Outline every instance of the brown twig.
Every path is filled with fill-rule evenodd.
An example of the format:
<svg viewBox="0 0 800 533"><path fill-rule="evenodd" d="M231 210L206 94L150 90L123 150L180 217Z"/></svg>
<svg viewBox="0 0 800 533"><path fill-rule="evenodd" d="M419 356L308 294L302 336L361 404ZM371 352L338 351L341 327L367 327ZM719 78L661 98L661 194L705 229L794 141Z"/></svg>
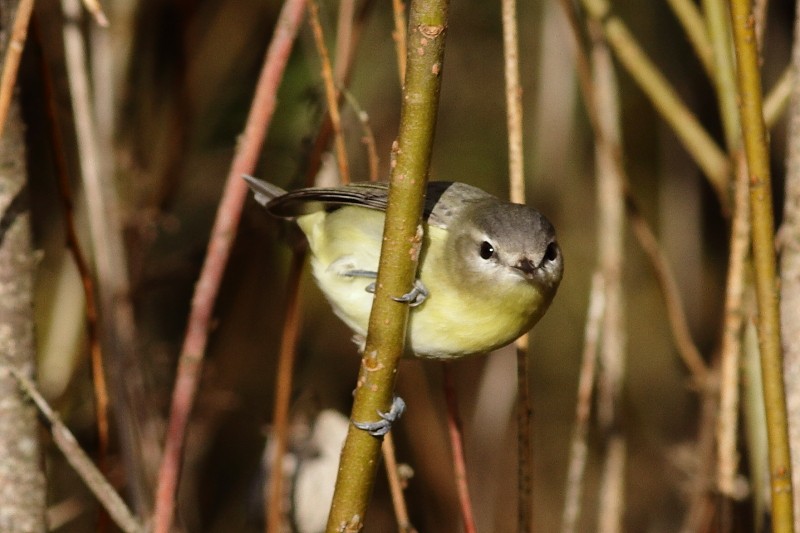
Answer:
<svg viewBox="0 0 800 533"><path fill-rule="evenodd" d="M91 363L98 436L98 461L101 471L106 472L106 460L109 447L108 393L99 333L96 293L90 267L82 248L75 224L74 207L65 147L57 119L58 113L52 76L43 56L41 56L40 69L44 88L49 126L50 141L53 149L59 191L63 206L67 245L73 257L83 287L85 300L87 336ZM40 27L35 18L32 25L35 39L41 43Z"/></svg>
<svg viewBox="0 0 800 533"><path fill-rule="evenodd" d="M380 159L377 151L375 139L369 120L369 115L362 108L353 94L345 88L340 87L339 90L344 96L356 115L362 127L362 141L366 147L367 153L369 172L369 181L377 181L379 177L379 167Z"/></svg>
<svg viewBox="0 0 800 533"><path fill-rule="evenodd" d="M33 382L10 365L4 363L2 367L16 379L20 387L35 404L49 424L55 444L62 452L67 460L118 526L125 532L143 533L145 529L135 518L125 503L83 450L73 435L37 390Z"/></svg>
<svg viewBox="0 0 800 533"><path fill-rule="evenodd" d="M510 199L516 203L525 203L525 179L524 172L522 87L520 83L519 60L518 24L516 10L516 0L503 0L501 4L504 48L504 70L508 143ZM532 442L532 412L529 388L530 380L528 355L529 339L526 333L515 342L517 363L517 401L518 495L518 532L529 532L533 530L533 454L531 446Z"/></svg>
<svg viewBox="0 0 800 533"><path fill-rule="evenodd" d="M316 46L321 62L321 72L324 84L327 104L333 132L340 181L345 184L351 182L346 147L341 127L341 121L338 103L338 97L332 69L323 31L319 19L319 8L316 0L309 0L309 22L311 26Z"/></svg>
<svg viewBox="0 0 800 533"><path fill-rule="evenodd" d="M333 77L335 81L336 86L339 87L344 83L344 79L351 63L352 40L355 5L355 0L342 0L339 4L339 9L336 34L335 56Z"/></svg>
<svg viewBox="0 0 800 533"><path fill-rule="evenodd" d="M624 237L624 175L616 157L622 153L622 136L620 130L619 92L610 49L604 38L595 38L592 43L590 56L593 73L595 106L597 111L598 127L602 137L596 142L595 161L597 188L597 201L598 261L604 286L605 298L599 356L600 366L598 377L598 419L606 443L599 492L598 531L602 533L617 533L622 522L625 494L626 437L621 429L620 406L625 377L626 353L626 334L623 307L624 299L622 281L625 254Z"/></svg>
<svg viewBox="0 0 800 533"><path fill-rule="evenodd" d="M477 533L472 505L470 500L463 443L462 424L459 413L457 396L451 366L446 362L442 366L443 372L443 384L447 410L447 423L452 453L455 481L460 507L461 516L464 526L465 533Z"/></svg>
<svg viewBox="0 0 800 533"><path fill-rule="evenodd" d="M739 459L737 452L738 419L739 407L739 387L741 340L744 317L743 303L745 286L745 265L749 253L750 237L747 173L746 162L741 151L736 158L736 168L733 217L731 225L729 258L724 309L724 317L720 351L720 385L719 414L717 420L717 468L716 479L718 491L731 498L739 498L736 481Z"/></svg>
<svg viewBox="0 0 800 533"><path fill-rule="evenodd" d="M588 447L587 440L591 410L591 405L595 382L601 324L605 308L605 292L602 274L596 272L592 278L584 337L584 345L578 383L575 422L571 439L569 465L568 467L564 506L562 516L561 533L574 533L577 529L577 524L581 510L581 498Z"/></svg>
<svg viewBox="0 0 800 533"><path fill-rule="evenodd" d="M15 88L18 70L27 36L28 27L34 4L34 0L20 0L14 19L3 65L2 75L0 77L0 136L2 136Z"/></svg>
<svg viewBox="0 0 800 533"><path fill-rule="evenodd" d="M404 495L404 488L405 482L399 471L396 456L393 436L391 431L384 436L384 440L382 444L382 454L385 462L385 466L398 529L399 533L417 533L416 528L412 524L410 520Z"/></svg>
<svg viewBox="0 0 800 533"><path fill-rule="evenodd" d="M294 364L300 327L300 284L306 253L302 251L295 251L292 256L287 282L288 292L286 298L286 314L284 319L278 363L275 378L275 398L272 421L274 440L274 447L271 462L273 474L265 492L265 523L267 533L280 533L285 510L283 504L283 459L287 448L289 428L289 407L292 390Z"/></svg>
<svg viewBox="0 0 800 533"><path fill-rule="evenodd" d="M180 358L172 400L163 458L160 469L153 530L157 533L167 533L170 529L174 513L175 499L187 424L198 386L214 303L231 248L247 191L246 185L240 175L252 173L256 165L276 103L276 94L296 35L305 10L305 0L287 0L282 9L265 60L245 127L227 177L226 184L214 224L205 261L196 288Z"/></svg>
<svg viewBox="0 0 800 533"><path fill-rule="evenodd" d="M407 23L405 15L405 5L402 0L392 0L394 27L392 35L395 42L398 67L398 71L401 87L404 83L406 68L407 48Z"/></svg>
<svg viewBox="0 0 800 533"><path fill-rule="evenodd" d="M623 531L622 524L625 502L624 488L626 456L626 441L622 435L612 432L607 443L606 457L604 463L598 506L598 520L597 533L616 533Z"/></svg>
<svg viewBox="0 0 800 533"><path fill-rule="evenodd" d="M635 199L628 189L626 193L626 212L634 234L649 260L664 298L671 332L679 354L692 375L695 385L701 388L707 384L708 369L698 349L692 339L683 309L682 299L675 278L652 230L640 211Z"/></svg>
<svg viewBox="0 0 800 533"><path fill-rule="evenodd" d="M112 149L100 137L91 102L92 95L87 68L87 54L80 24L81 6L78 0L61 0L65 21L63 31L64 49L78 150L80 155L80 174L85 193L89 231L95 271L99 320L103 325L99 333L104 352L109 361L106 370L112 396L110 404L116 416L120 445L135 509L142 515L150 514L153 468L160 451L154 421L157 416L154 406L146 393L142 368L136 356L136 332L125 248L122 237L122 224L118 196L108 174L100 167L103 154Z"/></svg>

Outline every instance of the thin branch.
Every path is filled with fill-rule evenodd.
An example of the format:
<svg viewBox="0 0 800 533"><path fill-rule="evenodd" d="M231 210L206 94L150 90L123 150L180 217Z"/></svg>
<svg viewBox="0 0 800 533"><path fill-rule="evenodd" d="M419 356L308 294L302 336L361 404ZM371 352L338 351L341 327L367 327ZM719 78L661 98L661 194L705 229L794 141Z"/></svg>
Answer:
<svg viewBox="0 0 800 533"><path fill-rule="evenodd" d="M713 79L714 73L714 54L703 16L696 3L691 0L668 0L668 2L678 20L681 24L695 53L708 76Z"/></svg>
<svg viewBox="0 0 800 533"><path fill-rule="evenodd" d="M508 139L509 178L510 200L515 203L525 204L525 191L522 90L519 72L519 48L517 12L516 0L501 0L502 12L505 92ZM532 441L532 410L529 390L528 337L527 333L515 341L517 364L517 380L518 474L518 532L528 532L533 530L533 455L531 447Z"/></svg>
<svg viewBox="0 0 800 533"><path fill-rule="evenodd" d="M380 159L377 151L375 139L372 129L370 125L369 116L362 108L353 94L345 88L340 87L339 90L355 113L362 127L362 141L366 147L367 153L369 172L369 181L377 181L379 177L379 169Z"/></svg>
<svg viewBox="0 0 800 533"><path fill-rule="evenodd" d="M603 472L600 482L598 514L598 532L613 533L620 531L625 501L626 438L621 428L621 397L625 379L626 351L626 334L623 307L624 300L622 278L625 254L624 237L624 174L617 158L622 152L622 136L620 130L619 92L610 49L606 41L599 38L592 41L591 61L595 91L594 95L599 131L603 136L595 144L595 162L597 186L598 220L598 263L603 276L605 297L599 358L600 368L598 379L598 420L606 441Z"/></svg>
<svg viewBox="0 0 800 533"><path fill-rule="evenodd" d="M561 533L572 533L576 532L581 510L581 498L588 447L587 440L595 380L601 324L605 310L605 292L602 274L595 272L592 279L584 336L584 345L578 383L575 422L571 438L570 453L562 518Z"/></svg>
<svg viewBox="0 0 800 533"><path fill-rule="evenodd" d="M393 146L393 161L387 211L373 307L371 311L368 332L351 415L352 420L374 420L376 411L386 412L391 405L398 362L405 350L408 306L392 299L411 290L418 264L418 255L423 235L420 220L437 112L447 19L448 0L414 0L411 5L409 42L414 42L414 48L409 50L399 134ZM351 425L343 450L327 531L357 531L362 527L378 461L379 440Z"/></svg>
<svg viewBox="0 0 800 533"><path fill-rule="evenodd" d="M27 37L28 26L34 5L34 0L20 0L15 15L3 63L3 69L0 78L0 136L2 136L13 96L16 83L18 70Z"/></svg>
<svg viewBox="0 0 800 533"><path fill-rule="evenodd" d="M741 496L736 483L739 460L737 445L739 405L739 379L742 346L741 341L745 313L744 309L745 273L746 260L749 253L750 236L748 194L748 179L746 162L741 151L737 157L737 168L734 193L733 219L731 225L730 246L724 310L724 317L720 351L720 388L719 411L717 422L717 458L718 464L716 476L717 488L722 494L735 499Z"/></svg>
<svg viewBox="0 0 800 533"><path fill-rule="evenodd" d="M465 533L477 533L472 504L470 499L466 468L466 463L463 442L463 432L462 423L459 412L457 396L451 365L445 362L442 366L443 372L443 382L447 411L447 423L452 453L455 481L460 511Z"/></svg>
<svg viewBox="0 0 800 533"><path fill-rule="evenodd" d="M708 384L709 371L699 351L691 337L678 286L667 259L664 255L652 230L641 213L635 199L630 192L626 190L626 212L633 232L639 243L649 260L664 298L669 324L676 347L681 358L692 375L695 386L702 388Z"/></svg>
<svg viewBox="0 0 800 533"><path fill-rule="evenodd" d="M321 71L324 84L328 111L333 129L339 176L342 183L346 184L351 182L346 147L341 127L341 121L338 104L338 95L329 56L322 28L319 19L319 8L316 0L309 0L309 22L311 26L316 46L322 65Z"/></svg>
<svg viewBox="0 0 800 533"><path fill-rule="evenodd" d="M593 19L599 22L606 38L620 61L652 102L656 109L672 128L686 149L701 168L714 188L723 205L727 205L727 183L730 170L728 158L703 127L695 116L680 99L672 86L645 53L620 18L612 12L608 0L583 0L583 4Z"/></svg>
<svg viewBox="0 0 800 533"><path fill-rule="evenodd" d="M352 40L355 5L355 0L342 0L339 4L339 9L336 34L336 38L334 68L333 78L337 87L343 85L351 60Z"/></svg>
<svg viewBox="0 0 800 533"><path fill-rule="evenodd" d="M396 458L394 441L391 431L384 436L384 440L382 446L382 454L384 459L389 486L399 533L418 533L416 529L412 524L410 520L404 495L404 489L406 484L406 480L400 473Z"/></svg>
<svg viewBox="0 0 800 533"><path fill-rule="evenodd" d="M712 78L715 86L727 149L731 153L738 147L741 138L736 97L736 87L735 74L731 46L731 31L728 10L725 0L703 0L703 5L708 27L708 32L713 46L714 58L714 74Z"/></svg>
<svg viewBox="0 0 800 533"><path fill-rule="evenodd" d="M780 254L781 325L783 334L784 366L786 385L789 439L792 453L792 469L795 509L800 511L800 477L800 86L794 84L789 90L791 94L791 104L788 115L788 128L786 144L786 173L784 189L785 193L783 219L778 235ZM796 6L794 25L794 38L789 75L784 77L790 78L800 74L800 2ZM795 531L800 531L800 512L795 514Z"/></svg>
<svg viewBox="0 0 800 533"><path fill-rule="evenodd" d="M402 0L392 0L394 28L392 35L395 42L397 60L398 64L398 72L401 85L403 84L405 79L407 51L407 23L405 15L405 5Z"/></svg>
<svg viewBox="0 0 800 533"><path fill-rule="evenodd" d="M226 184L211 234L206 258L197 283L180 358L173 394L163 458L160 469L153 530L157 533L166 533L170 530L174 512L175 499L187 425L201 374L214 303L231 248L247 191L246 183L241 178L241 174L251 174L255 168L276 104L276 95L291 49L305 10L305 0L287 0L282 9L265 60L245 127L227 177Z"/></svg>
<svg viewBox="0 0 800 533"><path fill-rule="evenodd" d="M285 307L286 313L284 320L275 381L275 396L272 422L274 438L274 447L271 462L272 475L265 491L265 517L266 531L270 533L280 533L285 510L283 503L283 460L287 448L289 428L289 407L292 391L294 362L300 329L300 284L306 253L302 251L294 251L286 284L288 288Z"/></svg>
<svg viewBox="0 0 800 533"><path fill-rule="evenodd" d="M103 475L94 465L72 434L38 391L32 381L9 364L4 363L2 367L16 379L20 387L25 393L36 405L49 424L54 441L72 467L103 506L117 525L125 532L143 533L145 529L135 518L122 499Z"/></svg>
<svg viewBox="0 0 800 533"><path fill-rule="evenodd" d="M758 310L758 329L768 436L771 483L773 532L793 532L793 493L785 391L783 378L778 289L776 281L776 266L768 138L764 122L758 44L756 38L750 0L731 0L731 13L737 66L741 124L750 177L750 212L752 228L752 249Z"/></svg>
<svg viewBox="0 0 800 533"><path fill-rule="evenodd" d="M624 515L625 501L624 488L627 441L620 435L612 433L608 442L604 467L601 475L602 479L598 505L598 520L597 533L617 533L624 530L622 526L622 519Z"/></svg>
<svg viewBox="0 0 800 533"><path fill-rule="evenodd" d="M510 198L513 203L525 203L525 185L523 147L523 127L522 88L520 84L519 65L519 48L516 9L516 0L502 0L502 11L506 108L508 139Z"/></svg>
<svg viewBox="0 0 800 533"><path fill-rule="evenodd" d="M794 74L791 65L786 68L770 91L767 94L764 101L764 116L765 122L768 128L773 127L782 116L788 107L793 86Z"/></svg>
<svg viewBox="0 0 800 533"><path fill-rule="evenodd" d="M66 22L63 29L64 49L78 149L80 156L80 174L85 193L90 236L96 280L99 318L103 325L100 336L108 364L107 371L112 397L111 406L116 416L119 438L135 508L142 515L150 513L153 469L160 451L154 422L158 415L145 389L145 381L136 356L136 332L133 307L130 297L130 287L118 197L112 181L100 168L101 154L112 149L100 139L91 103L91 91L88 77L85 44L79 22L82 7L77 0L62 0L61 4Z"/></svg>
<svg viewBox="0 0 800 533"><path fill-rule="evenodd" d="M102 351L99 335L97 296L90 266L82 248L75 223L74 208L65 146L57 119L58 113L54 86L52 76L43 56L41 56L40 69L44 88L49 126L50 140L54 156L59 191L62 203L67 245L71 253L80 277L84 292L86 311L86 327L91 363L98 436L98 462L104 472L109 448L109 432L108 409L109 400ZM33 28L36 40L41 43L40 26L34 18Z"/></svg>
<svg viewBox="0 0 800 533"><path fill-rule="evenodd" d="M632 224L634 233L648 256L667 305L667 314L674 340L681 356L694 375L695 380L701 379L705 383L707 369L698 350L692 341L677 285L669 265L659 248L654 234L641 214L630 188L625 186L626 210ZM562 0L561 4L565 11L570 22L575 43L576 63L584 66L579 72L586 71L579 78L584 103L593 129L596 142L609 143L598 123L598 111L595 104L595 88L590 76L588 57L583 40L579 33L580 29L574 7L568 0ZM624 183L628 183L620 153L612 151L616 168L623 176Z"/></svg>

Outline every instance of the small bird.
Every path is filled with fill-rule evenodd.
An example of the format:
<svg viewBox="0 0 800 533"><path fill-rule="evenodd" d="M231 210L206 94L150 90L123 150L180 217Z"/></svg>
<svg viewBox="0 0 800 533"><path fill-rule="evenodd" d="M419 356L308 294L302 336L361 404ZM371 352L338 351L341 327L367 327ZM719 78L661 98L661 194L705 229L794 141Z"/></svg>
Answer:
<svg viewBox="0 0 800 533"><path fill-rule="evenodd" d="M394 299L411 304L408 326L407 350L416 357L445 360L489 352L510 343L529 330L545 313L553 299L563 275L563 257L552 225L542 214L529 206L505 202L473 186L456 182L428 182L423 214L424 235L416 280L413 291ZM288 192L262 180L244 176L259 203L273 216L295 220L308 240L313 276L338 316L359 336L366 336L380 254L388 195L388 183L356 183L340 187L308 188Z"/></svg>

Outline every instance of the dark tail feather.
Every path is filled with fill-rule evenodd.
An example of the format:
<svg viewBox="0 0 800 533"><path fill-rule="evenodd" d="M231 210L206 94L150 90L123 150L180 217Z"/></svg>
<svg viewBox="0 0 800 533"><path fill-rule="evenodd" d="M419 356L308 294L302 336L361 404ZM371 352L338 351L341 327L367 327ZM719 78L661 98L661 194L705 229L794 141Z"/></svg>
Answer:
<svg viewBox="0 0 800 533"><path fill-rule="evenodd" d="M255 200L260 204L264 206L275 198L286 194L286 191L279 187L267 182L248 175L242 175L243 179L247 182L249 186L254 193Z"/></svg>

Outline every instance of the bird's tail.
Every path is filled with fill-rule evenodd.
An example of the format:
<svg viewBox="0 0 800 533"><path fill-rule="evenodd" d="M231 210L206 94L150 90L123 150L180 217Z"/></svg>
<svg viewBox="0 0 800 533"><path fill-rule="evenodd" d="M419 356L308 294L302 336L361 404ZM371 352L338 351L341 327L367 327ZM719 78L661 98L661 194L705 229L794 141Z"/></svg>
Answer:
<svg viewBox="0 0 800 533"><path fill-rule="evenodd" d="M273 199L286 194L286 191L277 186L249 175L244 174L242 176L254 193L255 200L261 205L265 206Z"/></svg>

